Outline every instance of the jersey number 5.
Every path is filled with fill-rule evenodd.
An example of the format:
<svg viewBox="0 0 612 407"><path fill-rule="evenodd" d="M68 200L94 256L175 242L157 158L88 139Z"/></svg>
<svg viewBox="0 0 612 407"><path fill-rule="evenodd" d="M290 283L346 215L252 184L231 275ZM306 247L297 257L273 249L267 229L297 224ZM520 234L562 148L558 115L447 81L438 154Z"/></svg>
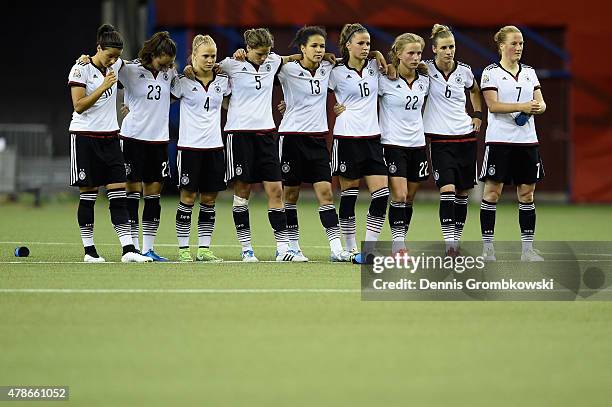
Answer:
<svg viewBox="0 0 612 407"><path fill-rule="evenodd" d="M261 77L260 75L255 75L255 79L256 83L255 89L260 90L262 86L261 79L260 81Z"/></svg>

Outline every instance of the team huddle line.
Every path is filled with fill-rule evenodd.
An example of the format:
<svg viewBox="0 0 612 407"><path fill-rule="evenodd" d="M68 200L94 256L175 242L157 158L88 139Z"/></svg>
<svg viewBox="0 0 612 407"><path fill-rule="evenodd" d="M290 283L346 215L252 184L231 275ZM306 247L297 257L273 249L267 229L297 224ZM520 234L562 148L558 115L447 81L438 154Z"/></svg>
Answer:
<svg viewBox="0 0 612 407"><path fill-rule="evenodd" d="M435 59L421 61L425 40L414 33L398 35L386 57L379 51L371 49L369 31L360 24L345 24L339 38L340 57L325 52L327 34L321 26L306 26L298 30L292 43L301 53L284 57L271 52L275 40L266 28L249 29L244 34L246 48L217 63L217 48L212 36L197 34L192 43L191 63L181 75L174 66L177 47L167 32L158 32L146 41L135 61L122 61L123 37L107 23L98 29L96 54L90 58L82 58L70 69L69 82L74 110L69 129L71 136L71 185L79 187L80 197L77 215L86 262L105 262L94 246L94 207L99 187L106 187L112 223L123 248L122 262L166 261L153 250L161 214L160 195L164 180L168 177L169 107L174 100L181 104L177 160L180 200L175 214L179 261L194 261L189 246L193 210L199 193L197 261L222 262L211 250L217 194L231 184L234 192L232 211L242 262L257 262L252 243L249 208L251 185L261 182L268 199L268 217L276 242L276 262L308 262L300 247L297 204L302 183L311 183L319 204L319 217L329 243L331 261L363 263L368 257L357 248L355 209L361 178L371 194L364 241L377 241L388 215L395 254L405 252L415 193L432 172L440 194L439 218L447 256L457 256L467 213L467 195L477 182L477 138L482 124L483 97L488 108L484 158L478 178L485 183L480 214L484 260L494 261L495 208L505 182L517 185L523 261L543 261L533 246L536 221L534 199L535 184L545 176L533 117L547 110L535 69L520 63L524 42L520 31L514 25L501 28L494 37L501 60L485 68L479 86L469 65L455 59L455 37L447 26L435 24L430 39ZM281 85L284 99L278 107L283 116L278 129L273 119L272 92L276 79ZM331 156L326 143L328 97L335 97L333 137ZM119 128L116 108L117 88L123 87L126 116ZM341 191L338 212L335 207L331 178L337 175ZM227 109L227 122L221 130L221 108ZM142 222L138 215L141 195L144 199ZM468 116L466 107L468 95L473 114Z"/></svg>

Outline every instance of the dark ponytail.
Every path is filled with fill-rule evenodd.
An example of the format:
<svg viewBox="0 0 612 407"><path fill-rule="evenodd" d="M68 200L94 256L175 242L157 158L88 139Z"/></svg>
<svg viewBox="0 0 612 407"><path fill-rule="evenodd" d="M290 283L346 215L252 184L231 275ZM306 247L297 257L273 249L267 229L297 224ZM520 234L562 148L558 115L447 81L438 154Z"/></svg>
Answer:
<svg viewBox="0 0 612 407"><path fill-rule="evenodd" d="M97 35L97 43L103 51L108 48L112 48L123 49L123 39L121 35L112 25L108 24L104 24L98 28Z"/></svg>
<svg viewBox="0 0 612 407"><path fill-rule="evenodd" d="M166 31L155 33L151 38L144 42L143 46L138 55L141 64L147 66L152 63L153 58L165 55L172 57L176 57L176 44L170 37L169 33Z"/></svg>

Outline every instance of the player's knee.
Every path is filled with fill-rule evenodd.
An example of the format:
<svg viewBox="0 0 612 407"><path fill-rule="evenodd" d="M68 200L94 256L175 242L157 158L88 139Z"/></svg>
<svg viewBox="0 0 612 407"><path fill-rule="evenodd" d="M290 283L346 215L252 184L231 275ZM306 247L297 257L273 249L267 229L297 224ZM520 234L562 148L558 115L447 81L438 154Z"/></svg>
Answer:
<svg viewBox="0 0 612 407"><path fill-rule="evenodd" d="M216 194L201 194L200 201L201 204L209 206L214 206L216 202Z"/></svg>
<svg viewBox="0 0 612 407"><path fill-rule="evenodd" d="M389 189L386 187L382 187L384 188L379 189L371 194L371 201L369 209L369 214L373 216L384 217L387 209L389 194Z"/></svg>
<svg viewBox="0 0 612 407"><path fill-rule="evenodd" d="M483 195L483 199L489 202L495 203L499 200L501 195L500 191L496 190L487 190L489 191L484 191Z"/></svg>
<svg viewBox="0 0 612 407"><path fill-rule="evenodd" d="M518 199L520 202L527 203L533 202L534 198L534 189L524 189L526 190L521 190L517 191Z"/></svg>
<svg viewBox="0 0 612 407"><path fill-rule="evenodd" d="M193 205L195 201L196 194L195 192L187 191L181 191L180 198L181 202L188 205Z"/></svg>
<svg viewBox="0 0 612 407"><path fill-rule="evenodd" d="M285 198L285 202L290 203L295 203L298 201L299 195L299 188L291 187L286 187L284 192Z"/></svg>

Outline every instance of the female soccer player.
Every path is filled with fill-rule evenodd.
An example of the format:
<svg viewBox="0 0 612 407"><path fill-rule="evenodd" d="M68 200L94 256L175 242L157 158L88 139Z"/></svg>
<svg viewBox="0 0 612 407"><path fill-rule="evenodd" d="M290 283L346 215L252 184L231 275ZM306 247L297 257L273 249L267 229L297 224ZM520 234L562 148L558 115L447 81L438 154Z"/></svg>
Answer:
<svg viewBox="0 0 612 407"><path fill-rule="evenodd" d="M425 135L430 139L431 156L434 180L440 191L439 219L448 254L452 256L456 255L466 219L467 211L468 192L476 184L476 150L477 146L476 135L481 126L482 110L479 87L469 66L454 59L456 47L453 34L447 26L434 24L431 35L433 52L436 59L426 61L428 67L430 86L428 99L424 112ZM470 99L474 113L472 118L466 112L466 88L470 93Z"/></svg>
<svg viewBox="0 0 612 407"><path fill-rule="evenodd" d="M278 77L283 89L284 99L284 113L278 132L280 136L281 166L283 179L285 208L291 249L303 256L299 243L299 231L297 211L297 203L302 182L312 183L319 203L319 216L328 238L331 251L331 261L350 261L351 254L343 250L341 241L337 215L333 200L329 154L325 138L328 131L326 107L327 103L327 88L333 64L323 60L327 34L322 27L306 26L297 31L292 45L299 46L303 59L282 65Z"/></svg>
<svg viewBox="0 0 612 407"><path fill-rule="evenodd" d="M400 80L391 80L384 76L380 76L378 93L380 97L380 124L382 136L381 142L384 148L385 161L387 165L391 195L391 204L389 208L389 221L391 228L393 242L392 251L397 252L405 249L404 243L411 217L413 200L420 183L428 178L429 174L422 114L422 108L429 91L429 78L417 72L425 42L420 36L410 33L404 33L396 38L391 48L389 56Z"/></svg>
<svg viewBox="0 0 612 407"><path fill-rule="evenodd" d="M336 100L342 107L334 125L333 136L332 167L334 174L338 175L342 192L339 210L340 226L346 242L346 249L354 254L358 253L356 238L355 213L355 205L359 189L359 181L363 177L372 196L366 221L366 241L377 241L384 223L389 193L387 181L387 168L384 161L378 121L377 106L379 73L376 60L368 58L370 51L370 36L366 28L359 24L346 24L341 31L339 45L343 60L333 68L329 82L329 87L335 94ZM362 256L357 256L355 260L359 262Z"/></svg>
<svg viewBox="0 0 612 407"><path fill-rule="evenodd" d="M521 261L540 261L544 259L532 248L536 221L534 198L535 184L544 177L544 168L539 154L534 115L545 113L546 107L535 70L530 66L520 63L524 42L520 30L514 26L505 26L495 34L494 39L501 57L500 62L489 65L483 72L481 83L482 92L489 111L485 142L486 146L480 177L485 183L480 215L482 237L484 246L483 257L490 261L496 260L493 243L496 205L505 183L516 184L519 203L519 223L521 231L522 250Z"/></svg>
<svg viewBox="0 0 612 407"><path fill-rule="evenodd" d="M167 32L158 32L145 42L139 53L139 59L125 65L119 72L119 80L125 88L124 100L130 111L123 121L120 132L127 176L127 191L132 237L135 247L139 246L138 208L141 192L144 192L144 206L142 223L143 231L143 240L142 253L155 261L167 261L167 259L156 254L154 250L154 242L159 225L161 212L160 195L163 179L169 175L167 147L169 140L169 127L170 85L177 72L173 69L176 52L176 45Z"/></svg>
<svg viewBox="0 0 612 407"><path fill-rule="evenodd" d="M189 239L191 224L191 217L196 195L200 191L200 207L198 221L198 230L199 246L196 257L198 261L216 262L223 261L210 250L210 244L215 222L215 203L218 191L226 190L224 153L221 132L221 108L225 98L231 93L227 75L213 73L213 68L216 61L217 50L215 41L208 35L198 35L193 39L191 60L193 69L194 79L180 75L172 84L172 96L181 100L179 137L177 158L180 199L176 215L176 230L179 246L179 261L193 261L189 247Z"/></svg>
<svg viewBox="0 0 612 407"><path fill-rule="evenodd" d="M268 216L277 244L276 261L306 261L307 259L289 248L289 242L287 230L287 219L282 200L282 177L278 146L274 137L275 127L272 115L272 93L275 76L282 64L291 60L269 52L273 46L273 35L265 28L245 30L244 37L247 46L246 61L228 58L220 62L220 69L229 76L232 86L232 96L229 103L227 121L224 130L226 134L227 181L234 181L233 216L238 238L242 247L242 260L246 262L258 261L254 254L251 239L248 205L252 184L261 182L268 197Z"/></svg>
<svg viewBox="0 0 612 407"><path fill-rule="evenodd" d="M139 255L132 243L129 220L126 204L125 182L126 178L124 161L117 136L119 129L116 110L117 74L124 63L120 58L123 47L122 37L111 25L105 24L98 29L96 54L92 57L90 62L77 62L72 68L69 75L69 83L74 110L69 129L71 136L71 185L80 187L80 198L77 216L85 252L84 261L93 263L104 262L104 258L98 255L93 241L94 221L94 207L99 186L106 186L111 219L123 248L122 262L150 262L151 258Z"/></svg>

